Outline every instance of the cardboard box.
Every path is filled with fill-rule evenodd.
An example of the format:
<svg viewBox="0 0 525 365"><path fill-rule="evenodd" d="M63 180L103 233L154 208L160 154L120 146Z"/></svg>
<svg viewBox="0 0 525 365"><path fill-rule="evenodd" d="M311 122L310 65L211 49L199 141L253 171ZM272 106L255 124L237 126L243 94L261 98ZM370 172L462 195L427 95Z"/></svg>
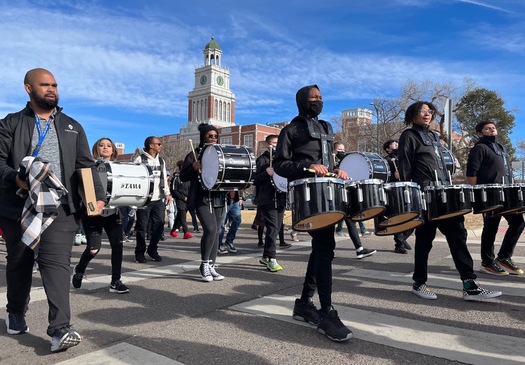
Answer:
<svg viewBox="0 0 525 365"><path fill-rule="evenodd" d="M88 216L92 216L97 215L97 204L92 173L92 168L82 168L76 170L79 176L79 193L84 204L86 208Z"/></svg>

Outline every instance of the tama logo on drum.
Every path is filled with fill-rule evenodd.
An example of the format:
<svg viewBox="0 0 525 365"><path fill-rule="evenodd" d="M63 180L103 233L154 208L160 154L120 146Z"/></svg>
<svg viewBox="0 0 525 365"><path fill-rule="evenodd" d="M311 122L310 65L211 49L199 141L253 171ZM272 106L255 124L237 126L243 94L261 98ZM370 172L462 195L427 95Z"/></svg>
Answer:
<svg viewBox="0 0 525 365"><path fill-rule="evenodd" d="M120 188L123 189L142 189L142 184L138 183L124 183L123 181Z"/></svg>
<svg viewBox="0 0 525 365"><path fill-rule="evenodd" d="M314 228L312 224L313 223L307 222L303 223L296 223L294 226L295 229L300 230L310 230Z"/></svg>

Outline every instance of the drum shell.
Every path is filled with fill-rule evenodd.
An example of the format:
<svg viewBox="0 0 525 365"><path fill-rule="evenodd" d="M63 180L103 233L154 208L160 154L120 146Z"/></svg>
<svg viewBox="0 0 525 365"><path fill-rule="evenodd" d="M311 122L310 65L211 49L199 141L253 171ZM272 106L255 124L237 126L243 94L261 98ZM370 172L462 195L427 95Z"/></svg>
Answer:
<svg viewBox="0 0 525 365"><path fill-rule="evenodd" d="M199 158L201 162L201 170L199 174L199 182L204 190L217 191L229 191L246 189L252 185L256 169L256 160L252 151L246 146L215 144L206 144L201 151Z"/></svg>
<svg viewBox="0 0 525 365"><path fill-rule="evenodd" d="M421 214L424 208L422 194L421 190L418 184L414 182L395 182L384 184L383 186L387 199L386 205L385 218L381 220L380 226L391 226L398 225L416 218Z"/></svg>
<svg viewBox="0 0 525 365"><path fill-rule="evenodd" d="M424 224L424 220L419 216L416 218L406 222L395 225L386 226L384 220L387 219L383 216L374 217L374 230L375 235L380 236L394 235L400 233L417 228Z"/></svg>
<svg viewBox="0 0 525 365"><path fill-rule="evenodd" d="M524 202L525 194L525 184L504 184L503 187L504 200L503 207L494 212L500 215L505 215L521 211L525 208L525 200Z"/></svg>
<svg viewBox="0 0 525 365"><path fill-rule="evenodd" d="M428 220L439 220L451 218L460 215L469 214L472 210L472 203L474 199L473 190L471 185L464 184L462 185L434 186L427 186L425 189L425 197L427 209L427 216ZM446 202L443 201L443 195L445 196Z"/></svg>
<svg viewBox="0 0 525 365"><path fill-rule="evenodd" d="M505 198L502 184L486 184L484 185L474 185L473 188L474 197L473 208L473 213L477 214L494 211L503 207Z"/></svg>
<svg viewBox="0 0 525 365"><path fill-rule="evenodd" d="M108 200L106 207L110 208L122 206L134 206L139 207L146 206L151 200L154 188L154 178L152 170L150 166L146 164L140 164L121 162L105 161L106 174L101 174L101 182L106 185L106 192Z"/></svg>
<svg viewBox="0 0 525 365"><path fill-rule="evenodd" d="M350 152L342 159L339 165L339 168L346 172L352 180L357 181L371 179L378 179L384 182L388 181L390 174L390 169L387 160L378 154L365 152Z"/></svg>
<svg viewBox="0 0 525 365"><path fill-rule="evenodd" d="M362 221L370 219L382 213L386 210L386 198L382 186L382 181L378 179L368 179L352 182L347 182L346 187L349 203L347 207L347 215L354 221Z"/></svg>
<svg viewBox="0 0 525 365"><path fill-rule="evenodd" d="M289 182L289 190L292 215L292 225L294 230L301 231L316 231L334 225L344 218L347 202L347 196L343 180L334 178L306 178Z"/></svg>

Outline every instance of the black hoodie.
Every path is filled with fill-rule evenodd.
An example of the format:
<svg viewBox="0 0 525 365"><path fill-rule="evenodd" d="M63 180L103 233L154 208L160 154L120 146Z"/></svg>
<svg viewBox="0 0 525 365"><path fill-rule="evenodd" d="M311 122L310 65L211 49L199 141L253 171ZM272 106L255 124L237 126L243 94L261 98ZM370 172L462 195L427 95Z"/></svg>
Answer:
<svg viewBox="0 0 525 365"><path fill-rule="evenodd" d="M314 118L308 117L307 112L309 104L307 99L310 91L313 87L319 89L316 85L310 85L299 89L296 95L296 101L298 109L298 116L293 119L291 123L284 127L280 133L274 159L274 169L276 173L290 180L294 180L309 177L315 176L315 174L304 171L312 164L322 164L322 153L321 140L311 137L308 127L307 120L313 121L315 132L326 134L331 134L332 128L328 122ZM328 170L333 172L333 158L329 158L329 163ZM328 150L333 152L333 141L328 141Z"/></svg>
<svg viewBox="0 0 525 365"><path fill-rule="evenodd" d="M494 183L503 184L503 177L505 177L505 183L510 183L506 175L506 171L504 161L502 154L507 152L501 144L493 142L485 138L480 138L480 139L471 150L469 153L466 173L467 177L477 177L477 184L489 184ZM494 148L498 148L498 155L494 150Z"/></svg>

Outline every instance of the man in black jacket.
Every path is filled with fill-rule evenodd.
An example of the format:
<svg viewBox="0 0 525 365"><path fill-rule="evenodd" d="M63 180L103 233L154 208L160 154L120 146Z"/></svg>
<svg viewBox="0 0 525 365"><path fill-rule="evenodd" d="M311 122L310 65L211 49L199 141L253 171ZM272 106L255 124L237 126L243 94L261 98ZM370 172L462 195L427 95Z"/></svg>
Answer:
<svg viewBox="0 0 525 365"><path fill-rule="evenodd" d="M279 136L274 162L274 168L276 173L288 179L288 181L316 176L326 176L332 169L338 178L348 179L348 175L342 170L333 170L333 131L330 124L317 118L322 111L323 103L321 93L316 84L301 88L296 95L296 99L299 115L293 119L291 123L283 128ZM317 326L318 331L334 341L345 341L352 338L352 332L342 323L332 305L332 262L334 257L335 243L335 224L326 228L309 232L312 238L312 251L310 255L301 296L295 303L293 314L294 319L306 321ZM311 300L317 289L321 308L319 313Z"/></svg>
<svg viewBox="0 0 525 365"><path fill-rule="evenodd" d="M176 231L181 226L184 234L182 238L187 239L194 237L188 230L186 218L187 212L187 197L188 197L190 182L182 182L178 172L174 177L170 187L170 189L172 196L175 200L177 211L176 219L170 233L172 237L177 237L178 235ZM181 160L176 163L180 173L180 171L182 168L184 161Z"/></svg>
<svg viewBox="0 0 525 365"><path fill-rule="evenodd" d="M276 244L277 236L281 229L283 224L284 211L286 204L286 193L277 190L272 182L273 177L275 173L271 164L271 159L273 159L273 152L271 157L269 150L273 150L277 144L278 135L268 135L265 140L268 150L259 156L256 161L256 173L254 179L254 184L256 187L257 207L262 209L266 230L264 245L263 257L258 261L262 264L266 266L269 271L274 272L282 270L282 266L277 262L276 255Z"/></svg>
<svg viewBox="0 0 525 365"><path fill-rule="evenodd" d="M7 313L6 324L8 334L21 334L29 331L25 318L30 297L33 265L36 257L49 305L49 322L47 333L51 338L51 352L59 352L78 344L81 340L79 333L72 328L70 323L71 315L69 298L70 278L70 258L81 207L81 199L78 193L78 177L75 170L81 168L92 168L96 196L97 200L96 213L101 213L106 201L105 193L99 178L94 169L95 165L84 130L79 123L62 112L62 108L58 107L59 100L55 78L48 70L37 68L27 72L24 81L25 89L29 96L30 100L22 111L6 116L0 123L0 217L0 226L4 229L7 251ZM60 204L57 209L57 216L49 226L40 234L38 246L33 250L22 241L23 232L19 221L26 199L16 190L25 191L30 189L26 176L18 171L22 160L29 155L48 162L51 170L67 189L66 195L60 198Z"/></svg>
<svg viewBox="0 0 525 365"><path fill-rule="evenodd" d="M467 166L467 182L472 185L502 183L503 179L507 184L513 181L510 166L510 157L504 146L497 142L497 130L495 124L490 121L481 121L476 126L476 130L479 140L470 151ZM505 235L497 257L494 254L494 243L502 215L489 212L483 214L484 224L481 239L481 267L479 271L494 275L522 275L524 271L513 262L512 257L515 247L525 227L523 214L509 214L504 216L508 223L509 227Z"/></svg>
<svg viewBox="0 0 525 365"><path fill-rule="evenodd" d="M450 185L444 158L441 151L440 137L429 127L437 112L436 108L431 102L418 101L409 106L405 113L405 124L410 127L402 133L399 140L398 159L398 165L401 181L413 181L419 184L422 189L433 184ZM412 293L423 299L435 300L438 296L426 287L428 275L428 257L438 228L445 236L454 262L463 283L463 298L467 301L480 301L503 295L500 291L490 291L479 287L475 281L476 277L473 271L473 261L467 246L467 232L464 226L464 215L457 215L451 218L439 220L429 220L425 216L425 223L416 229L415 240L414 267Z"/></svg>

